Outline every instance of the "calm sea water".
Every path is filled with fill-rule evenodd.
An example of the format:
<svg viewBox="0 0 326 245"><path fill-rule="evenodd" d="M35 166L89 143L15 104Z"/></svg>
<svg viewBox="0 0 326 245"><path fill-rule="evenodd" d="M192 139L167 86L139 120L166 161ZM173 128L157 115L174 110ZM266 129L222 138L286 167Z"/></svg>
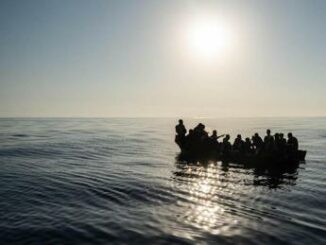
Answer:
<svg viewBox="0 0 326 245"><path fill-rule="evenodd" d="M300 142L300 148L308 151L306 162L286 171L259 171L232 164L226 166L219 162L206 165L181 163L176 160L178 149L174 142L174 131L175 119L0 119L0 244L7 244L240 244L326 244L326 118L304 118L296 119L270 118L266 119L185 119L185 124L192 127L201 120L210 129L218 129L219 133L230 133L233 139L237 132L249 137L256 131L263 135L266 128L285 133L291 130Z"/></svg>

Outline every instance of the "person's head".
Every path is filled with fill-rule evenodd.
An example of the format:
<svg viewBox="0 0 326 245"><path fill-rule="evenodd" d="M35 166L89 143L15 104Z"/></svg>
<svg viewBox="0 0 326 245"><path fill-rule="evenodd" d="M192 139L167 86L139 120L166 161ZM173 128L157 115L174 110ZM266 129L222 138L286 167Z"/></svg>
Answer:
<svg viewBox="0 0 326 245"><path fill-rule="evenodd" d="M284 134L282 133L279 134L280 139L283 139L284 138Z"/></svg>
<svg viewBox="0 0 326 245"><path fill-rule="evenodd" d="M183 124L183 120L181 119L179 119L179 124Z"/></svg>
<svg viewBox="0 0 326 245"><path fill-rule="evenodd" d="M217 136L217 130L213 130L212 135Z"/></svg>
<svg viewBox="0 0 326 245"><path fill-rule="evenodd" d="M269 129L268 128L266 132L268 136L271 134L271 130Z"/></svg>
<svg viewBox="0 0 326 245"><path fill-rule="evenodd" d="M238 133L237 138L240 139L242 138L240 133L239 135Z"/></svg>
<svg viewBox="0 0 326 245"><path fill-rule="evenodd" d="M245 141L248 142L250 142L250 138L248 137L246 137Z"/></svg>
<svg viewBox="0 0 326 245"><path fill-rule="evenodd" d="M189 135L192 135L194 132L194 130L192 129L189 130Z"/></svg>
<svg viewBox="0 0 326 245"><path fill-rule="evenodd" d="M292 138L293 136L291 132L288 133L288 138Z"/></svg>
<svg viewBox="0 0 326 245"><path fill-rule="evenodd" d="M279 137L279 133L275 133L274 137L275 135L275 139L278 139Z"/></svg>
<svg viewBox="0 0 326 245"><path fill-rule="evenodd" d="M254 136L257 137L260 135L257 133L255 133Z"/></svg>
<svg viewBox="0 0 326 245"><path fill-rule="evenodd" d="M230 139L230 135L228 133L225 137L226 140L228 141Z"/></svg>

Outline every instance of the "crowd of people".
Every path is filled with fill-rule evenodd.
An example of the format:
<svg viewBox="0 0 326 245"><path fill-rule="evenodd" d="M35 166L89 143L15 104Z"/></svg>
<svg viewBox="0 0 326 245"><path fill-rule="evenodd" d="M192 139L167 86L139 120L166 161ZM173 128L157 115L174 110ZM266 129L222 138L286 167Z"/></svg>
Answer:
<svg viewBox="0 0 326 245"><path fill-rule="evenodd" d="M288 137L286 140L283 133L275 133L273 136L270 129L267 129L264 139L256 132L251 138L247 137L244 140L239 133L231 145L229 134L218 135L216 130L213 130L210 136L205 129L205 124L200 123L193 129L187 130L183 123L183 120L179 120L179 122L176 126L176 135L175 142L184 150L195 153L199 151L204 151L208 152L215 151L219 153L227 154L232 151L236 151L241 153L248 154L274 153L283 154L298 151L298 139L291 134L293 133L288 133Z"/></svg>

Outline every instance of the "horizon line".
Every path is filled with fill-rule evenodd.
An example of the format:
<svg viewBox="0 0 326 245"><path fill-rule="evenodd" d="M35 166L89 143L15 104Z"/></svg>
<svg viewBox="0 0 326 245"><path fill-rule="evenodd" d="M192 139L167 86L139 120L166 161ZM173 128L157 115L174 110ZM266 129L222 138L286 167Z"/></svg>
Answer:
<svg viewBox="0 0 326 245"><path fill-rule="evenodd" d="M174 118L183 119L218 119L239 118L247 119L254 118L326 118L326 115L319 115L315 116L218 116L214 117L204 116L184 116L186 117L178 116L124 116L0 116L0 119L164 119L169 119L167 118L176 119Z"/></svg>

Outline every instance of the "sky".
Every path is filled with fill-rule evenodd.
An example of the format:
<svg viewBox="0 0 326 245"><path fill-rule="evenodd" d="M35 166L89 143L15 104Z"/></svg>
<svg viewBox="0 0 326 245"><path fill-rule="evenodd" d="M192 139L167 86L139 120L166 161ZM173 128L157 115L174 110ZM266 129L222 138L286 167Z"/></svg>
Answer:
<svg viewBox="0 0 326 245"><path fill-rule="evenodd" d="M0 117L215 117L326 116L326 1L275 0L271 1L257 0L198 1L170 0L125 0L113 1L91 0L0 0ZM207 42L200 43L211 56L206 58L199 49L190 45L189 33L199 18L214 19L230 34L226 47L222 48L215 54Z"/></svg>

